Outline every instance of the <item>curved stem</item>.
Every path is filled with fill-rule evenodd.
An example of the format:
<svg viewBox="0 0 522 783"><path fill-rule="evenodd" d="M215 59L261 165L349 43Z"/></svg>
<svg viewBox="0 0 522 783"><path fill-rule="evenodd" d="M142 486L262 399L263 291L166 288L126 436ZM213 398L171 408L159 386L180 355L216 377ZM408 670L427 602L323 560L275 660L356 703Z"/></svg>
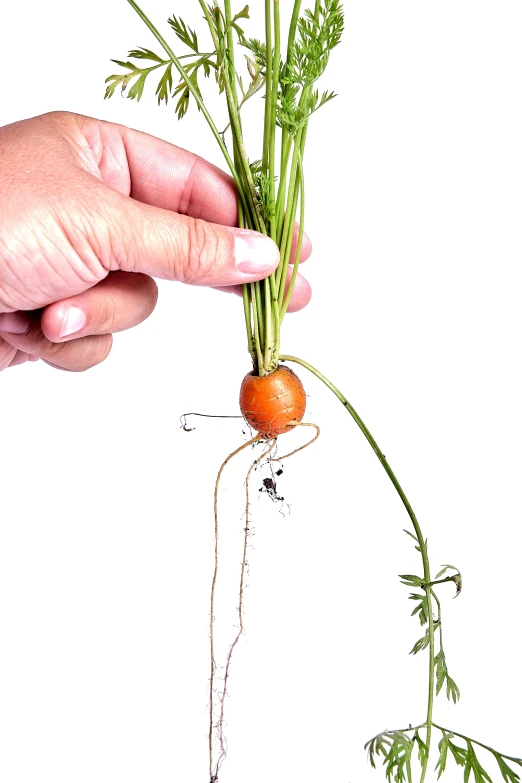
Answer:
<svg viewBox="0 0 522 783"><path fill-rule="evenodd" d="M424 783L426 776L431 740L435 680L434 663L435 654L434 647L434 626L433 613L430 569L426 542L412 507L382 451L366 426L353 407L339 389L315 368L307 362L294 356L281 355L279 360L294 362L306 368L320 380L333 392L348 411L374 451L396 490L410 518L416 534L423 563L423 575L428 607L429 641L429 670L428 701L426 725L426 755L424 761L420 783Z"/></svg>
<svg viewBox="0 0 522 783"><path fill-rule="evenodd" d="M487 750L491 753L496 756L502 756L504 759L518 763L522 762L520 758L512 757L505 755L482 743L467 736L453 730L447 729L437 724L433 723L433 727L445 733L457 736L475 745L477 745Z"/></svg>

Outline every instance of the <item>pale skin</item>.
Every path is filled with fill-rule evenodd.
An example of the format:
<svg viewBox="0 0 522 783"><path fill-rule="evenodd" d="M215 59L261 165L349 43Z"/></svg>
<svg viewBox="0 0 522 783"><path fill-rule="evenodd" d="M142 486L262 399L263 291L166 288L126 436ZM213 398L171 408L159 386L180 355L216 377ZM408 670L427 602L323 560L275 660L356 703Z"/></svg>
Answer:
<svg viewBox="0 0 522 783"><path fill-rule="evenodd" d="M56 112L0 128L0 370L39 359L60 370L83 371L103 361L111 351L113 333L138 325L153 312L158 297L154 277L240 293L242 284L264 278L274 270L279 259L277 247L268 237L235 228L237 219L235 189L231 177L196 155L148 135L121 126L65 112ZM299 310L307 304L312 294L308 283L299 273L289 310ZM306 236L300 261L308 259L312 248Z"/></svg>

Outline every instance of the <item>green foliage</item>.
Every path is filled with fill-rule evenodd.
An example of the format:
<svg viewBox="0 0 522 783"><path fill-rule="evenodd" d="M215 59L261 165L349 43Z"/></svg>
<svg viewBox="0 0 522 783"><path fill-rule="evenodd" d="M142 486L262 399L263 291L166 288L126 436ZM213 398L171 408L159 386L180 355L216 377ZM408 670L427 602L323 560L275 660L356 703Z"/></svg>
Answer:
<svg viewBox="0 0 522 783"><path fill-rule="evenodd" d="M238 25L238 20L243 19L249 19L249 6L245 4L245 6L241 11L234 15L230 22L224 26L224 31L226 34L230 28L234 29L238 37L239 42L242 44L245 42L244 30Z"/></svg>
<svg viewBox="0 0 522 783"><path fill-rule="evenodd" d="M150 73L163 66L167 66L166 71L161 78L156 94L158 94L161 85L166 76L166 72L170 72L171 62L163 59L149 49L139 47L138 49L132 50L128 53L129 58L152 61L155 64L149 67L142 67L130 61L111 60L115 63L128 71L127 73L110 75L105 81L107 85L104 98L111 98L118 86L123 94L131 82L135 80L131 86L127 93L127 97L139 101L142 96L146 80ZM157 97L159 102L163 99L168 100L168 93L166 98Z"/></svg>
<svg viewBox="0 0 522 783"><path fill-rule="evenodd" d="M313 85L322 75L327 65L331 51L340 41L344 23L342 8L340 0L325 0L324 6L318 3L314 11L308 9L298 21L296 38L288 53L287 61L280 65L280 80L277 110L277 122L279 126L294 134L307 123L312 114L335 97L335 92L313 90ZM262 50L258 46L257 53L261 61L263 56Z"/></svg>
<svg viewBox="0 0 522 783"><path fill-rule="evenodd" d="M186 25L184 21L174 15L168 19L168 23L171 27L179 40L194 52L199 55L198 39L196 33Z"/></svg>
<svg viewBox="0 0 522 783"><path fill-rule="evenodd" d="M406 574L402 574L404 575L399 575L400 580L401 578L401 583L410 586L418 587L423 586L424 582L423 578L416 575Z"/></svg>
<svg viewBox="0 0 522 783"><path fill-rule="evenodd" d="M220 93L225 89L225 62L228 56L227 35L232 28L239 42L250 53L245 56L250 81L245 84L242 74L236 71L234 75L241 91L241 102L239 108L262 88L266 79L266 44L255 38L247 39L239 21L249 18L249 5L245 6L226 23L220 7L209 3L207 7L210 31L217 48L210 52L201 52L197 33L178 16L172 15L167 22L178 40L188 51L178 56L183 62L184 75L174 87L172 67L174 61L161 58L149 49L140 48L130 51L128 61L112 60L127 72L120 74L113 74L107 78L105 98L111 97L119 86L123 95L131 83L126 97L141 99L148 76L157 68L166 67L156 87L157 104L168 103L170 97L177 97L176 110L178 120L185 116L191 103L192 94L187 82L191 84L197 95L201 97L200 73L207 77L214 72ZM280 63L280 87L277 108L277 124L294 134L307 123L312 114L335 97L335 92L313 90L312 86L325 70L330 52L339 42L343 28L343 15L340 0L327 0L314 11L306 10L298 22L298 36L288 55L288 61ZM150 59L153 63L150 67L143 67L132 60Z"/></svg>
<svg viewBox="0 0 522 783"><path fill-rule="evenodd" d="M459 734L465 741L465 747L458 745L454 742L455 734L442 730L442 738L438 744L439 756L435 769L438 769L438 780L446 769L449 752L457 765L463 768L463 777L464 783L468 783L473 772L473 783L493 783L492 779L478 759L474 746L474 741ZM522 759L504 756L490 747L482 746L494 756L505 783L520 783L520 776L507 762L522 766Z"/></svg>
<svg viewBox="0 0 522 783"><path fill-rule="evenodd" d="M415 744L422 769L428 760L428 746L420 735L420 729L425 729L426 724L402 730L384 731L365 744L371 766L376 769L376 760L381 755L387 781L391 783L412 783L412 758ZM435 766L438 780L447 769L448 759L452 759L458 767L462 767L464 783L494 783L492 779L477 757L475 745L483 747L495 758L505 783L520 783L520 776L510 765L522 766L522 759L508 757L463 735L457 735L450 731L441 728L442 737L438 745L439 757ZM456 737L461 738L466 745L457 744Z"/></svg>
<svg viewBox="0 0 522 783"><path fill-rule="evenodd" d="M445 682L446 682L446 692L448 700L452 700L455 704L460 698L460 692L454 680L449 676L445 657L444 650L440 649L435 658L436 693L439 694Z"/></svg>
<svg viewBox="0 0 522 783"><path fill-rule="evenodd" d="M423 650L428 648L430 643L431 637L430 630L431 629L427 628L425 633L414 645L409 653L414 655ZM434 631L438 625L436 622L434 625Z"/></svg>
<svg viewBox="0 0 522 783"><path fill-rule="evenodd" d="M288 66L283 77L284 81L306 87L314 83L323 74L328 62L331 51L339 44L344 27L344 18L340 0L325 0L324 4L317 4L314 10L307 9L298 21L298 35L288 58Z"/></svg>
<svg viewBox="0 0 522 783"><path fill-rule="evenodd" d="M418 729L416 729L414 735L414 739L417 743L418 747L418 757L422 768L427 763L428 759L429 752L428 745L424 742L420 736Z"/></svg>
<svg viewBox="0 0 522 783"><path fill-rule="evenodd" d="M173 82L172 73L172 62L169 62L160 80L156 89L156 94L160 105L163 100L167 104L170 95L172 91Z"/></svg>
<svg viewBox="0 0 522 783"><path fill-rule="evenodd" d="M266 44L257 39L254 38L243 41L243 46L252 53L252 59L256 66L258 71L262 76L266 76L266 65L267 57Z"/></svg>
<svg viewBox="0 0 522 783"><path fill-rule="evenodd" d="M412 783L412 774L411 759L416 737L410 738L406 732L400 731L384 731L365 744L371 766L376 769L376 759L379 755L383 757L383 764L386 768L385 770L386 778L389 783Z"/></svg>
<svg viewBox="0 0 522 783"><path fill-rule="evenodd" d="M325 91L320 96L318 90L313 91L305 96L301 96L301 100L297 103L297 97L300 91L295 86L291 86L285 92L281 91L280 93L277 112L277 121L279 126L285 128L292 133L296 133L301 127L307 123L312 114L331 100L336 97L335 93Z"/></svg>
<svg viewBox="0 0 522 783"><path fill-rule="evenodd" d="M421 594L411 593L408 599L417 601L418 603L411 613L411 617L418 613L421 626L423 626L428 623L428 614L429 608L426 594L422 595Z"/></svg>
<svg viewBox="0 0 522 783"><path fill-rule="evenodd" d="M259 160L250 164L251 173L256 191L258 205L264 220L267 222L275 215L275 204L271 194L269 177L263 171L262 166L262 162Z"/></svg>
<svg viewBox="0 0 522 783"><path fill-rule="evenodd" d="M455 567L451 565L446 564L435 576L435 580L446 581L453 581L456 586L456 595L453 597L457 597L460 593L462 589L462 576L459 570ZM456 573L449 576L444 580L439 580L448 570L452 570Z"/></svg>
<svg viewBox="0 0 522 783"><path fill-rule="evenodd" d="M435 679L436 683L435 689L437 696L445 683L447 699L456 703L460 698L460 691L454 680L449 675L444 650L442 644L442 638L440 608L440 603L433 590L434 582L430 582L428 588L424 583L424 579L416 575L408 574L400 575L401 582L407 586L420 587L426 592L422 593L410 593L409 599L418 603L411 613L412 617L418 614L421 626L427 625L429 621L429 606L427 589L429 589L439 608L439 616L433 623L433 636L435 636L435 631L439 630L439 650L434 656ZM416 654L430 646L430 629L428 628L425 633L414 645L409 654ZM452 566L446 564L441 571L437 574L436 579L443 575L449 569L455 570L456 575L448 577L448 581L454 581L457 577L462 585L462 580L459 570ZM418 544L418 538L406 531L415 540ZM417 545L416 549L420 551Z"/></svg>
<svg viewBox="0 0 522 783"><path fill-rule="evenodd" d="M160 78L155 91L159 104L168 102L170 97L177 97L176 112L179 120L185 115L189 107L191 94L187 81L191 84L195 92L201 97L201 92L198 77L201 70L206 78L213 71L217 73L216 52L204 53L199 51L198 38L196 32L186 25L182 19L174 15L168 19L168 23L178 39L189 49L189 53L181 55L181 59L191 59L184 66L185 77L174 86L172 70L174 63L171 59L163 59L149 49L140 47L129 52L128 61L112 60L126 70L128 73L111 75L106 80L107 86L104 98L112 97L117 87L124 93L129 83L133 83L126 96L130 98L135 98L139 101L142 96L147 77L155 70L164 65L165 69ZM155 64L144 68L131 60L150 60Z"/></svg>
<svg viewBox="0 0 522 783"><path fill-rule="evenodd" d="M505 783L519 783L521 779L519 774L512 769L498 752L492 752L496 760ZM517 759L511 758L510 761L522 767L522 759Z"/></svg>
<svg viewBox="0 0 522 783"><path fill-rule="evenodd" d="M420 552L421 552L421 550L418 537L411 532L403 528L403 532L413 539L416 543L415 549Z"/></svg>

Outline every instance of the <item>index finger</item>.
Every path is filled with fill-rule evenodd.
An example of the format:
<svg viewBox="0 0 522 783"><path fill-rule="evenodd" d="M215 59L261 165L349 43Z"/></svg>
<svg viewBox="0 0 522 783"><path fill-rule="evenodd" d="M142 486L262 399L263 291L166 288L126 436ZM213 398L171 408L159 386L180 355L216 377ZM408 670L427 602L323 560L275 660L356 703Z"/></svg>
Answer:
<svg viewBox="0 0 522 783"><path fill-rule="evenodd" d="M94 172L105 182L119 191L143 203L214 223L231 226L237 226L237 209L235 184L233 178L214 165L193 153L150 135L115 124L78 116L79 125L98 171Z"/></svg>
<svg viewBox="0 0 522 783"><path fill-rule="evenodd" d="M143 203L214 223L230 226L237 226L237 205L235 184L233 178L221 169L196 154L145 133L119 125L81 116L76 117L102 180L121 192ZM305 233L301 254L301 262L305 261L311 254L311 243ZM295 252L296 238L294 234L293 248Z"/></svg>

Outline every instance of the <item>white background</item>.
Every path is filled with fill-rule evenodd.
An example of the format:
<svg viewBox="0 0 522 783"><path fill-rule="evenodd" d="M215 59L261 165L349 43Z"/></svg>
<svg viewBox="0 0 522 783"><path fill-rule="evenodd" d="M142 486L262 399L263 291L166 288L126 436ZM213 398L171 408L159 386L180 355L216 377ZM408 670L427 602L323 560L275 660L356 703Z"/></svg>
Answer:
<svg viewBox="0 0 522 783"><path fill-rule="evenodd" d="M309 132L307 163L307 228L315 247L306 271L315 291L312 304L286 321L282 348L314 363L345 392L375 435L409 496L429 540L432 564L455 563L464 574L464 591L455 602L451 585L441 588L447 664L463 695L457 707L437 698L436 720L513 755L520 755L520 568L522 505L520 488L522 419L520 274L522 194L522 6L514 0L356 1L346 3L346 32L324 84L340 95L319 113ZM212 565L212 497L214 476L223 457L244 440L240 421L200 420L190 435L178 427L183 411L236 414L239 383L248 368L240 301L216 293L164 283L157 310L145 325L117 337L109 360L85 374L60 373L38 363L5 371L0 380L1 417L0 666L1 781L207 783L208 598ZM322 436L314 447L287 461L278 488L292 507L280 509L259 493L260 475L252 483L254 525L246 606L246 635L237 649L227 709L228 757L219 780L224 783L334 780L355 783L385 780L368 766L362 744L379 731L424 721L427 657L407 655L420 630L397 574L420 571L419 557L403 532L409 520L372 451L336 399L305 371L309 419L321 424ZM60 108L124 123L158 135L220 163L214 140L195 111L178 125L172 106L157 108L151 87L140 104L118 97L103 103L104 79L132 46L154 46L151 36L124 1L85 4L29 0L2 7L0 35L2 68L1 124ZM244 456L225 473L221 500L224 562L220 596L233 611L242 525L243 481L250 457ZM202 27L195 4L149 0L143 5L159 25L176 11ZM462 779L453 765L444 779ZM495 783L500 774L487 762Z"/></svg>

